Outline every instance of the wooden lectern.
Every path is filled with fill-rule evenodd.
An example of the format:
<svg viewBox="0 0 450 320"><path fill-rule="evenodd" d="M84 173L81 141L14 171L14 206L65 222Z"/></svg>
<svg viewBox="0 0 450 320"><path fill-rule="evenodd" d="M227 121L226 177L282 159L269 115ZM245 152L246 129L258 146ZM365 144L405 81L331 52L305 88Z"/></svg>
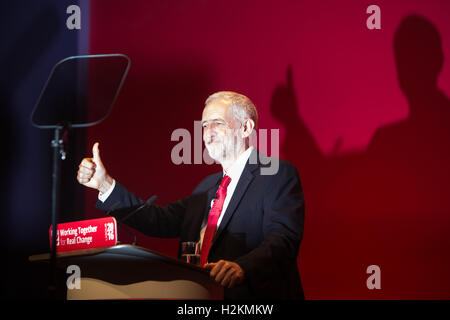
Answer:
<svg viewBox="0 0 450 320"><path fill-rule="evenodd" d="M79 289L67 289L66 299L71 300L110 299L200 299L204 300L215 299L223 299L223 288L210 279L209 272L199 267L137 246L129 245L119 245L102 249L92 249L59 253L57 257L57 268L66 270L69 265L77 265L81 273ZM30 256L29 261L34 262L48 262L50 258L49 254ZM66 282L57 284L66 286Z"/></svg>

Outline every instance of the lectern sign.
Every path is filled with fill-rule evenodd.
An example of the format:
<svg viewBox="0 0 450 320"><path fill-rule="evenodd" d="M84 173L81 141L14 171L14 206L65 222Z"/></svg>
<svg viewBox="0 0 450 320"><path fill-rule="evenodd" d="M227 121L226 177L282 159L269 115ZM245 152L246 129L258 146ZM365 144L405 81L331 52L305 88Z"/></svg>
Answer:
<svg viewBox="0 0 450 320"><path fill-rule="evenodd" d="M108 247L116 245L117 241L117 226L115 218L111 217L104 218L85 220L68 223L57 224L56 252L59 252L77 250ZM52 228L51 226L49 231L50 237L50 246L51 248Z"/></svg>

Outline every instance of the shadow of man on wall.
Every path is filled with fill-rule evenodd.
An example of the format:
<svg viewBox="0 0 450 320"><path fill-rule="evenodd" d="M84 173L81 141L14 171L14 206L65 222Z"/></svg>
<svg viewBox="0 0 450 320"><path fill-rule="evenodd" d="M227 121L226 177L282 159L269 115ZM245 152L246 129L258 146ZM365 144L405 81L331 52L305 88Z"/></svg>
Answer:
<svg viewBox="0 0 450 320"><path fill-rule="evenodd" d="M412 290L416 297L440 297L449 295L450 277L447 272L450 265L450 241L448 235L450 231L450 205L448 198L450 191L450 101L438 86L438 78L443 66L444 56L441 37L436 27L427 19L418 15L409 15L402 20L394 36L393 48L399 86L408 102L409 114L407 118L399 122L382 127L377 130L367 150L367 170L371 170L371 179L374 190L369 201L377 204L372 209L372 214L383 215L385 223L392 225L389 230L385 227L383 236L389 236L396 250L391 249L392 257L396 262L397 281L407 290ZM414 273L414 281L408 276ZM422 293L416 288L422 288Z"/></svg>
<svg viewBox="0 0 450 320"><path fill-rule="evenodd" d="M383 299L400 298L433 298L450 296L450 277L446 271L450 266L450 241L448 235L450 231L450 204L448 200L450 175L450 101L438 87L438 77L443 65L444 56L440 34L434 25L425 18L417 15L409 15L401 21L393 40L394 55L400 87L407 99L410 110L409 116L402 121L378 128L366 151L342 155L337 152L326 155L322 154L313 136L299 113L301 109L294 89L292 69L288 66L286 83L277 86L272 96L271 113L284 127L286 135L281 147L281 153L299 169L307 202L307 215L305 221L305 236L302 248L303 270L321 276L312 281L305 276L305 294L319 295L322 291L330 294L325 298L379 298ZM383 274L382 290L368 290L365 284L368 276L365 268L372 264L378 264ZM315 234L308 233L308 229L315 230ZM335 150L340 149L338 140Z"/></svg>

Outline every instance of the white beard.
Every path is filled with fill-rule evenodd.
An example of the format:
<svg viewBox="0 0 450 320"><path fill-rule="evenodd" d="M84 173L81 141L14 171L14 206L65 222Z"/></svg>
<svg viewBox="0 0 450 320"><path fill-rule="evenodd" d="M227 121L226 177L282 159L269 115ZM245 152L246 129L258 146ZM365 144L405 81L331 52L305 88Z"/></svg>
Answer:
<svg viewBox="0 0 450 320"><path fill-rule="evenodd" d="M238 130L234 130L222 140L215 140L212 144L210 137L206 142L205 140L205 145L211 158L220 163L230 160L234 160L238 157L240 152L244 147L244 139L242 139L237 136ZM217 139L217 137L214 138Z"/></svg>

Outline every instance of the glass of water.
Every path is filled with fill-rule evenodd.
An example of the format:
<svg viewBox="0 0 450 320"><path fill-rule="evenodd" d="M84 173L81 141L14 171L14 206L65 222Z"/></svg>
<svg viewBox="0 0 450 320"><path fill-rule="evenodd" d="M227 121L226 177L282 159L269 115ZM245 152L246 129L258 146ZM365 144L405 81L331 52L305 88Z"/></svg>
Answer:
<svg viewBox="0 0 450 320"><path fill-rule="evenodd" d="M182 242L181 245L181 259L185 262L191 264L198 265L199 267L200 263L200 243L198 242Z"/></svg>

